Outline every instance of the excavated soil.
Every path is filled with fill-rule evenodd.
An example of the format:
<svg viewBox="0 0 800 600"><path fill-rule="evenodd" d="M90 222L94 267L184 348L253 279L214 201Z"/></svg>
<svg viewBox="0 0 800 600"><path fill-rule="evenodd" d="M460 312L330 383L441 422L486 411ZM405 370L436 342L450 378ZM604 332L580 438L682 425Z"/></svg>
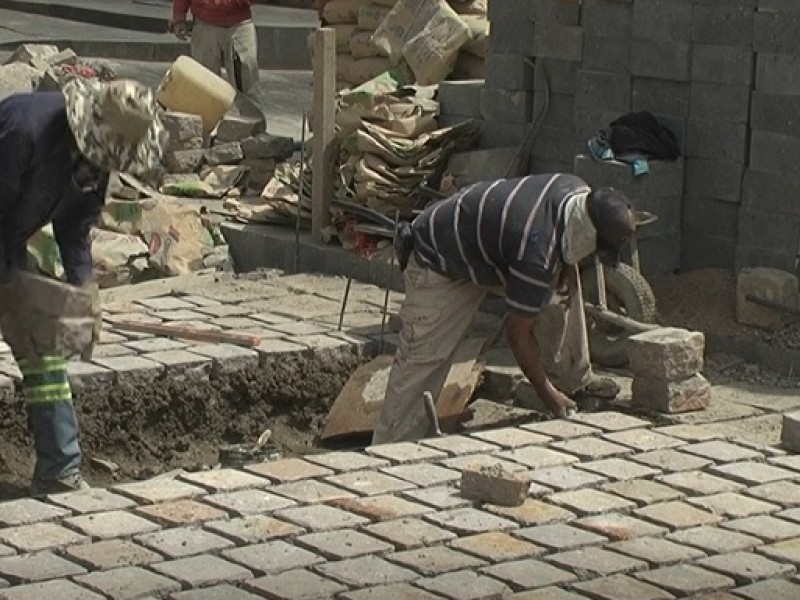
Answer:
<svg viewBox="0 0 800 600"><path fill-rule="evenodd" d="M175 469L199 470L217 464L219 445L255 442L265 429L273 431L270 441L284 456L312 451L331 404L360 361L355 355L293 360L276 364L274 368L243 371L212 380L174 379L143 388L124 385L99 393L85 394L77 398L76 404L80 426L86 478L94 485L109 485L119 481L149 477ZM22 398L18 396L14 401L0 406L0 421L4 434L0 442L0 499L23 495L33 467L33 454ZM117 469L112 473L101 462Z"/></svg>

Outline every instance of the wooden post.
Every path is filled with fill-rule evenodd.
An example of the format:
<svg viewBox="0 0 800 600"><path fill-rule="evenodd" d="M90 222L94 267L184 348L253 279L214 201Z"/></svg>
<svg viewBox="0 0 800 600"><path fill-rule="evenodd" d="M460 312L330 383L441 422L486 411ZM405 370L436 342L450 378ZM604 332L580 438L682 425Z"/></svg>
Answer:
<svg viewBox="0 0 800 600"><path fill-rule="evenodd" d="M313 125L312 188L312 235L315 240L323 241L322 229L330 224L330 202L333 195L334 183L334 164L336 69L336 40L334 28L320 28L315 35L313 65L314 77L313 110L312 121Z"/></svg>

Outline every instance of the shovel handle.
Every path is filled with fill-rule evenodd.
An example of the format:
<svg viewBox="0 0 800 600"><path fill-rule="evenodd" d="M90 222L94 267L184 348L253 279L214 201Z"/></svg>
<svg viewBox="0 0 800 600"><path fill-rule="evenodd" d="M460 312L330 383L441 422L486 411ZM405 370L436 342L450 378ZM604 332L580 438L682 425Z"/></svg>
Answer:
<svg viewBox="0 0 800 600"><path fill-rule="evenodd" d="M139 323L121 320L109 320L114 328L125 331L130 331L171 337L213 343L228 343L234 345L248 347L255 347L261 344L261 336L210 330L203 330L185 326L148 323Z"/></svg>

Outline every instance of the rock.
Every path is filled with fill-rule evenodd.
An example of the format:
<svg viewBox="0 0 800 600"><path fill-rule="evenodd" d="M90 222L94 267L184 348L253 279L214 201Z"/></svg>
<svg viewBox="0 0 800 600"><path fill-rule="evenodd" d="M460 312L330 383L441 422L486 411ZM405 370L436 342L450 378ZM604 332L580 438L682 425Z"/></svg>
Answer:
<svg viewBox="0 0 800 600"><path fill-rule="evenodd" d="M228 142L205 150L205 159L208 164L212 166L228 164L235 164L239 162L244 158L241 144L237 142Z"/></svg>
<svg viewBox="0 0 800 600"><path fill-rule="evenodd" d="M694 332L677 328L660 328L630 336L628 344L630 367L635 376L672 381L686 378L702 370L703 364L705 338L703 332Z"/></svg>
<svg viewBox="0 0 800 600"><path fill-rule="evenodd" d="M669 381L659 378L651 378L635 375L632 384L633 405L652 411L664 413L678 413L695 411L704 409L710 404L711 396L711 385L701 374L695 374L686 378L675 381Z"/></svg>
<svg viewBox="0 0 800 600"><path fill-rule="evenodd" d="M202 165L205 155L205 151L201 149L195 149L193 150L180 150L169 152L165 155L165 160L167 168L171 173L191 173L196 171Z"/></svg>
<svg viewBox="0 0 800 600"><path fill-rule="evenodd" d="M58 46L46 44L23 44L16 49L5 64L20 63L31 65L34 60L42 61L46 63L48 59L59 54Z"/></svg>
<svg viewBox="0 0 800 600"><path fill-rule="evenodd" d="M241 145L245 158L270 158L278 160L284 160L290 158L294 153L294 141L292 138L276 136L266 133L262 133L242 140Z"/></svg>
<svg viewBox="0 0 800 600"><path fill-rule="evenodd" d="M0 66L0 98L16 93L29 93L38 87L44 75L43 72L27 64L20 62Z"/></svg>
<svg viewBox="0 0 800 600"><path fill-rule="evenodd" d="M522 473L513 473L505 471L500 464L491 466L485 466L477 468L467 468L462 472L461 485L461 495L467 498L501 506L519 506L524 502L528 495L531 483L530 477Z"/></svg>
<svg viewBox="0 0 800 600"><path fill-rule="evenodd" d="M276 163L274 159L245 159L239 164L248 168L249 172L248 187L261 193L274 174Z"/></svg>
<svg viewBox="0 0 800 600"><path fill-rule="evenodd" d="M49 67L67 65L73 65L77 64L78 60L77 54L73 50L68 48L54 55L49 57L44 61L42 71ZM35 62L33 66L38 66Z"/></svg>
<svg viewBox="0 0 800 600"><path fill-rule="evenodd" d="M256 133L262 121L256 117L251 117L227 114L218 124L213 134L215 142L230 142L243 140L252 136Z"/></svg>
<svg viewBox="0 0 800 600"><path fill-rule="evenodd" d="M794 452L800 452L800 411L783 414L781 438L782 445L784 449Z"/></svg>
<svg viewBox="0 0 800 600"><path fill-rule="evenodd" d="M167 111L161 114L161 120L170 137L168 151L197 149L202 147L203 135L203 122L201 116L192 114L171 111Z"/></svg>
<svg viewBox="0 0 800 600"><path fill-rule="evenodd" d="M783 325L787 317L783 312L747 300L747 296L753 296L790 309L797 309L800 305L800 289L797 276L791 273L772 268L747 268L741 270L737 279L736 302L736 318L739 323L769 329L776 329Z"/></svg>

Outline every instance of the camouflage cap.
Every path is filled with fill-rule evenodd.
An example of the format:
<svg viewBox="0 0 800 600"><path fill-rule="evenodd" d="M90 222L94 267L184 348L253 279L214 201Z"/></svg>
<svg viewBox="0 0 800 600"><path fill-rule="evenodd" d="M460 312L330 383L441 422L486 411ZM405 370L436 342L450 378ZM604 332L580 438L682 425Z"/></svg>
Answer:
<svg viewBox="0 0 800 600"><path fill-rule="evenodd" d="M80 151L90 162L108 171L119 171L147 178L160 169L168 135L158 115L158 110L152 91L147 87L131 80L121 80L108 83L74 77L61 88L66 101L68 122Z"/></svg>

